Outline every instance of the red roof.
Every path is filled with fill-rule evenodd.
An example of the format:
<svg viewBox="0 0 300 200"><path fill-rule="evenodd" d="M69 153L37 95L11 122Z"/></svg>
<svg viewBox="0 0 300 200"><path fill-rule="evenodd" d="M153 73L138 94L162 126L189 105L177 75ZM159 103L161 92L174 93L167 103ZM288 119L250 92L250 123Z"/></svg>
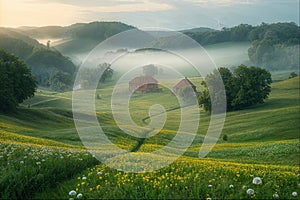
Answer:
<svg viewBox="0 0 300 200"><path fill-rule="evenodd" d="M175 85L173 89L176 90L177 90L186 86L189 86L196 87L191 81L186 78L184 79L183 79Z"/></svg>
<svg viewBox="0 0 300 200"><path fill-rule="evenodd" d="M156 84L159 82L152 77L150 76L140 76L138 77L137 77L133 79L129 82L129 84L133 85L137 85L152 84Z"/></svg>

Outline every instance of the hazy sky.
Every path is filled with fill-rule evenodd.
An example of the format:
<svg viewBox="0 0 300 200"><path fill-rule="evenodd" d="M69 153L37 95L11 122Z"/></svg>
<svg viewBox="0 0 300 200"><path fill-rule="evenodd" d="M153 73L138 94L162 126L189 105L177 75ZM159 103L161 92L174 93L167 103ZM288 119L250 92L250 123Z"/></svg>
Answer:
<svg viewBox="0 0 300 200"><path fill-rule="evenodd" d="M12 27L23 26L67 25L79 22L104 21L120 21L138 27L158 27L178 30L179 29L191 28L203 26L218 29L222 27L230 27L242 23L246 23L255 25L264 22L270 23L273 22L295 22L299 25L299 0L0 0L0 26Z"/></svg>

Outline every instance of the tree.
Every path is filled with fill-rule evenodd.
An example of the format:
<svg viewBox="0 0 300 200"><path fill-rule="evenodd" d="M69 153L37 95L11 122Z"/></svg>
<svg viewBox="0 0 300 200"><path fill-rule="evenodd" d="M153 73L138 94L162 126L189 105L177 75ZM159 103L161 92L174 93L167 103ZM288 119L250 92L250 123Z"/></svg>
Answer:
<svg viewBox="0 0 300 200"><path fill-rule="evenodd" d="M0 49L0 111L10 111L15 110L18 104L23 102L26 99L33 96L37 86L37 82L31 74L30 69L26 66L24 62L21 61L16 57Z"/></svg>
<svg viewBox="0 0 300 200"><path fill-rule="evenodd" d="M178 92L179 97L182 98L183 102L187 105L189 104L193 104L194 101L192 100L196 99L196 95L197 95L191 86L185 86L181 88L180 88Z"/></svg>
<svg viewBox="0 0 300 200"><path fill-rule="evenodd" d="M49 80L49 84L51 89L57 91L64 91L71 88L70 87L70 86L72 82L72 78L70 74L57 70L51 73Z"/></svg>
<svg viewBox="0 0 300 200"><path fill-rule="evenodd" d="M271 90L270 85L272 81L270 72L264 69L257 67L252 66L248 67L244 65L239 65L232 74L229 69L225 68L219 68L217 73L216 69L213 73L207 75L204 82L201 82L205 89L199 99L199 104L203 106L206 111L211 111L211 104L212 100L217 101L219 92L217 87L213 86L217 84L213 83L216 79L218 73L221 75L225 89L227 106L227 111L234 110L242 109L255 104L262 103L268 96ZM207 85L211 85L210 86L209 90Z"/></svg>
<svg viewBox="0 0 300 200"><path fill-rule="evenodd" d="M233 85L235 85L234 90L234 97L232 100L231 105L233 109L242 109L249 106L264 102L264 101L268 96L271 90L270 84L272 83L271 76L270 72L265 69L253 66L249 67L241 65L235 69L233 76Z"/></svg>
<svg viewBox="0 0 300 200"><path fill-rule="evenodd" d="M198 101L199 105L201 105L205 111L211 112L211 101L210 94L207 88L207 85L205 81L203 81L202 80L201 85L203 85L206 89L202 91L202 95L199 97Z"/></svg>
<svg viewBox="0 0 300 200"><path fill-rule="evenodd" d="M296 72L291 72L289 78L290 79L298 76Z"/></svg>
<svg viewBox="0 0 300 200"><path fill-rule="evenodd" d="M215 113L223 113L226 105L224 105L224 97L226 96L225 91L219 87L223 84L221 77L220 78L221 73L218 71L222 72L227 73L227 70L225 71L226 68L221 68L218 70L214 69L213 73L207 75L205 79L206 80L201 83L203 85L205 89L202 93L202 94L199 98L199 103L205 110L210 112L212 111ZM214 108L214 110L212 110L212 105Z"/></svg>
<svg viewBox="0 0 300 200"><path fill-rule="evenodd" d="M145 76L153 76L157 74L158 74L158 69L155 65L151 64L149 65L147 65L143 67L143 72Z"/></svg>
<svg viewBox="0 0 300 200"><path fill-rule="evenodd" d="M101 63L103 64L99 64L97 67L93 68L82 68L79 74L79 78L81 81L81 86L85 88L89 88L91 86L95 83L103 83L110 80L112 78L114 71L110 66L110 64L106 63ZM101 78L100 76L101 74Z"/></svg>
<svg viewBox="0 0 300 200"><path fill-rule="evenodd" d="M113 76L114 70L110 67L111 65L107 63L102 63L104 64L101 64L98 66L100 71L102 71L100 72L104 71L100 79L100 82L103 83L109 80L111 80L112 76Z"/></svg>

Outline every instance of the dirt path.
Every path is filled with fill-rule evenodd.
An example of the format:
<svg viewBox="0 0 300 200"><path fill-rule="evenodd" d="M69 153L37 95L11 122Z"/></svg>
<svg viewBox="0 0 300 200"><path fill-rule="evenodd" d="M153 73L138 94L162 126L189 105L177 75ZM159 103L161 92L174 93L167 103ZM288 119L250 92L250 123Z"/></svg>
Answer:
<svg viewBox="0 0 300 200"><path fill-rule="evenodd" d="M147 120L154 116L158 116L165 113L176 110L182 108L179 106L176 107L168 109L164 112L162 112L158 114L150 116L148 116L144 118L141 119L141 121L145 124L146 124L146 120ZM131 152L135 152L139 151L141 147L145 142L147 138L148 137L144 137L146 138L139 138L137 145L130 150ZM154 130L152 130L148 131L146 134L145 132L146 136L148 135L148 133L149 133L153 131Z"/></svg>

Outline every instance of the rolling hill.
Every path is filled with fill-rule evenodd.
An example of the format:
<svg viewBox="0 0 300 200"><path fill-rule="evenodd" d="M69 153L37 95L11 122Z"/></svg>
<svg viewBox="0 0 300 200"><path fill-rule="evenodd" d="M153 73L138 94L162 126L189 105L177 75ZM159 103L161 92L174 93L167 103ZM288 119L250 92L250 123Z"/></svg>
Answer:
<svg viewBox="0 0 300 200"><path fill-rule="evenodd" d="M12 29L0 28L0 48L15 55L26 63L31 69L32 74L35 76L40 86L51 87L50 80L54 73L55 72L60 72L66 74L66 76L72 77L76 69L75 65L66 57L56 50L47 47L41 44L36 40L31 38Z"/></svg>
<svg viewBox="0 0 300 200"><path fill-rule="evenodd" d="M196 27L198 28L187 29L179 31L184 33L189 32L197 32L195 33L200 32L210 32L215 31L215 29L204 27Z"/></svg>
<svg viewBox="0 0 300 200"><path fill-rule="evenodd" d="M217 198L248 198L247 189L253 187L257 198L271 199L273 194L279 194L283 198L292 198L291 191L297 191L299 155L299 80L299 76L292 79L273 83L270 97L264 104L251 107L245 110L228 112L222 135L228 135L227 142L220 139L206 159L198 159L198 152L209 123L209 114L201 111L200 127L192 144L183 156L169 166L154 172L134 174L121 172L98 163L84 151L79 137L73 123L71 108L71 92L59 93L39 89L35 97L24 102L17 113L0 115L0 147L3 151L0 155L0 159L9 159L9 155L16 158L12 161L17 168L22 166L23 172L19 175L14 173L15 168L6 167L6 176L1 176L3 182L18 176L17 180L26 180L27 174L35 178L29 182L31 186L17 182L18 188L13 184L0 185L1 189L6 187L4 195L13 195L17 198L21 196L29 198L46 198L50 196L56 199L68 197L68 193L72 190L82 194L87 198L105 197L110 198L131 197L129 198L155 197L158 193L161 198L203 198L207 196ZM116 125L110 110L110 95L112 91L112 86L108 86L96 92L102 97L96 100L97 117L108 138L119 147L136 152L140 159L137 165L140 169L151 159L147 153L161 148L172 140L178 127L180 112L174 110L167 113L168 119L163 129L156 135L146 139L141 144L139 139L126 134ZM142 126L141 119L148 115L148 108L157 101L167 109L178 105L176 98L166 89L161 93L136 94L131 98L130 109L134 121ZM129 161L119 156L109 160L122 168ZM256 186L250 183L255 175L263 178L263 184ZM55 183L49 179L53 170L60 170ZM196 77L191 79L199 88L200 80ZM34 189L42 182L44 188ZM39 165L44 165L52 168L45 167L40 170ZM28 158L24 152L32 152ZM26 171L27 167L37 171ZM70 167L77 170L67 172ZM77 162L84 159L84 165ZM131 190L139 186L139 191ZM165 156L160 160L167 160ZM32 193L23 193L30 190Z"/></svg>
<svg viewBox="0 0 300 200"><path fill-rule="evenodd" d="M271 151L274 145L293 146L289 155L283 154L274 154L275 157L268 157L253 155L246 157L249 161L262 163L269 162L276 164L283 164L288 157L293 158L288 162L295 165L300 161L296 159L297 149L297 144L299 125L297 121L299 117L299 106L298 102L299 86L299 77L275 83L272 84L272 91L268 100L264 104L255 106L245 110L231 112L227 113L226 122L222 134L229 135L227 143L220 138L219 143L208 157L223 158L225 154L227 159L243 162L247 161L243 157L245 152L250 152L258 148L264 148ZM72 121L71 106L71 92L61 93L54 93L41 90L37 92L35 97L24 102L25 107L30 105L31 109L21 110L19 114L21 117L28 112L48 113L46 119L50 118L51 114L56 119L50 123L62 122L56 125L50 124L46 127L38 120L34 123L37 130L19 132L22 134L33 136L46 138L58 141L63 141L67 143L80 145L80 141ZM113 140L123 144L132 144L131 149L138 140L131 137L127 137L116 125L111 114L110 105L110 93L112 88L106 87L97 91L101 95L101 99L96 101L97 113L99 119L103 124ZM167 90L161 94L137 95L132 98L132 104L131 114L136 123L140 124L142 118L148 116L148 109L154 102L158 102L167 108L177 107L177 102ZM141 148L142 152L157 149L169 142L173 137L177 127L180 113L177 110L168 112L170 118L165 125L164 129L154 137L147 139ZM193 144L186 154L190 156L197 156L201 142L207 129L209 121L209 115L205 112L201 112L200 128ZM0 117L8 123L14 122L23 126L27 124L31 127L30 117L26 117L15 120L16 116L10 117ZM238 153L228 155L230 151L239 147L244 153ZM191 80L200 88L200 82L196 77ZM117 133L122 134L121 138L115 134ZM56 127L53 131L51 127Z"/></svg>
<svg viewBox="0 0 300 200"><path fill-rule="evenodd" d="M135 27L118 22L92 22L90 23L79 23L64 27L58 26L34 27L29 28L23 27L19 28L18 31L24 34L36 39L40 41L51 40L49 41L55 40L53 46L65 55L69 56L74 54L83 53L91 50L99 43L107 38L120 32L134 28Z"/></svg>

